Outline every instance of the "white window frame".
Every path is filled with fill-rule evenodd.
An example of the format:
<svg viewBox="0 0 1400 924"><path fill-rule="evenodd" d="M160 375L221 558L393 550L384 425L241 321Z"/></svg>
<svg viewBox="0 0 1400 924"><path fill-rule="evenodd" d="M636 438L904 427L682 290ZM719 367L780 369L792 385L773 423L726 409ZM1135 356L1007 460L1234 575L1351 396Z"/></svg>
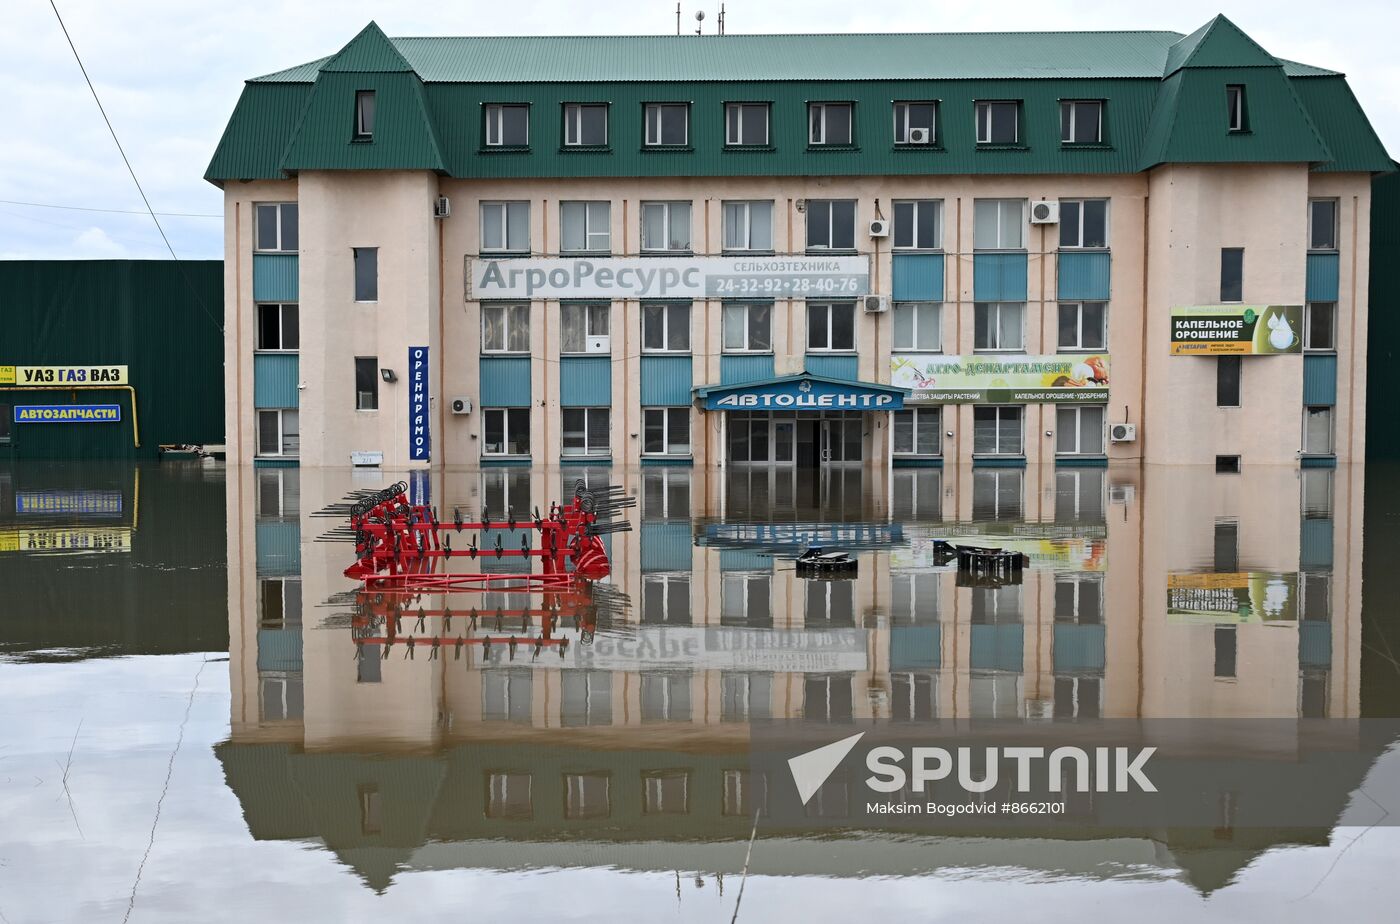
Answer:
<svg viewBox="0 0 1400 924"><path fill-rule="evenodd" d="M480 218L481 222L479 252L484 253L530 253L530 202L526 200L496 200L480 202ZM509 243L511 238L512 214L524 222L524 236L525 240L523 248L510 248ZM487 247L488 236L487 231L488 225L497 225L501 247Z"/></svg>
<svg viewBox="0 0 1400 924"><path fill-rule="evenodd" d="M560 248L562 253L609 253L611 249L611 200L565 200L560 202ZM565 211L571 209L583 209L584 248L566 246L563 238L563 230L565 226ZM595 221L602 221L602 230L595 227ZM595 246L595 238L601 238L602 246ZM598 217L601 211L603 217ZM597 206L604 207L598 210Z"/></svg>
<svg viewBox="0 0 1400 924"><path fill-rule="evenodd" d="M598 457L610 455L611 449L611 427L612 419L610 406L592 406L590 407L563 407L560 412L561 430L561 456L570 458L581 457ZM566 445L567 433L576 431L567 431L563 424L564 417L575 412L583 412L583 448L570 448ZM608 425L603 445L594 445L590 440L593 433L593 417L600 413L606 415Z"/></svg>
<svg viewBox="0 0 1400 924"><path fill-rule="evenodd" d="M759 303L723 303L721 311L721 340L722 352L730 354L740 353L773 354L772 341L773 317L776 306L772 303L761 302ZM750 317L753 308L765 307L768 311L768 348L755 348L751 346L753 324ZM745 316L744 327L744 346L731 348L726 345L727 321L731 314L731 309L743 308Z"/></svg>
<svg viewBox="0 0 1400 924"><path fill-rule="evenodd" d="M943 199L899 199L891 201L894 230L892 238L892 249L898 251L942 251L943 217L942 213ZM927 208L935 213L935 228L932 241L919 240L920 214ZM898 244L901 237L900 228L903 223L901 217L907 215L910 224L909 235L914 242L910 244Z"/></svg>
<svg viewBox="0 0 1400 924"><path fill-rule="evenodd" d="M603 148L610 145L610 116L608 103L573 102L564 104L564 147ZM585 108L597 108L602 110L603 116L604 140L597 144L586 144L582 142L582 115Z"/></svg>
<svg viewBox="0 0 1400 924"><path fill-rule="evenodd" d="M528 303L516 302L485 302L480 304L481 326L481 353L493 355L504 354L522 355L530 353L530 307ZM502 332L502 347L493 349L487 342L487 313L502 312L500 328ZM522 350L513 350L509 348L512 339L511 333L522 313L514 310L523 307L526 348Z"/></svg>
<svg viewBox="0 0 1400 924"><path fill-rule="evenodd" d="M1056 325L1056 335L1057 351L1081 351L1094 352L1108 350L1108 303L1103 301L1090 300L1086 301L1058 302ZM1101 343L1096 346L1085 344L1085 305L1101 305L1103 309L1102 314L1102 324ZM1067 309L1074 312L1076 320L1076 335L1074 343L1065 343L1060 340L1061 327L1059 321Z"/></svg>
<svg viewBox="0 0 1400 924"><path fill-rule="evenodd" d="M1022 101L1018 100L1000 99L996 100L975 100L975 117L976 143L980 145L1016 145L1021 143L1020 127L1019 120ZM991 140L994 134L993 127L993 113L999 110L992 107L1009 105L1012 111L1013 139L1009 142ZM986 133L982 132L984 120L986 124ZM982 114L986 113L985 120Z"/></svg>
<svg viewBox="0 0 1400 924"><path fill-rule="evenodd" d="M1098 144L1102 143L1103 135L1103 112L1106 101L1099 99L1061 100L1061 143L1071 145ZM1095 136L1090 139L1077 138L1075 129L1077 125L1076 113L1078 106L1091 105L1098 108L1098 116L1095 126ZM1065 114L1066 110L1069 116L1068 125L1069 137L1065 137Z"/></svg>
<svg viewBox="0 0 1400 924"><path fill-rule="evenodd" d="M1308 204L1308 250L1312 252L1332 253L1339 250L1339 228L1341 204L1339 199L1332 197L1311 197ZM1314 205L1325 202L1332 206L1332 227L1330 233L1332 243L1330 247L1314 247L1315 231L1315 222Z"/></svg>
<svg viewBox="0 0 1400 924"><path fill-rule="evenodd" d="M854 199L808 199L806 210L807 239L806 248L808 252L819 251L849 252L854 250L857 238L856 231L859 220L859 202ZM851 247L837 247L833 245L835 225L839 206L844 209L849 206L851 222ZM825 210L825 243L813 243L813 233L822 229L822 223L816 213L820 208Z"/></svg>
<svg viewBox="0 0 1400 924"><path fill-rule="evenodd" d="M942 353L942 311L943 303L928 301L907 301L894 303L891 313L891 352L934 353ZM907 342L901 340L900 321L907 313L910 317L909 329L913 339ZM933 346L920 346L921 334L928 328L932 328L934 339Z"/></svg>
<svg viewBox="0 0 1400 924"><path fill-rule="evenodd" d="M1319 456L1334 455L1336 451L1336 418L1335 407L1330 405L1305 405L1303 409L1302 442L1302 454L1309 456ZM1310 430L1309 423L1313 418L1313 411L1325 411L1327 427L1326 434L1326 449L1309 448L1309 436Z"/></svg>
<svg viewBox="0 0 1400 924"><path fill-rule="evenodd" d="M723 229L725 245L722 250L727 253L746 252L773 253L773 200L726 200L721 203L725 225ZM754 205L767 205L768 247L754 247L754 224L753 217ZM730 216L741 212L743 217L742 238L746 245L741 247L732 247L727 244L730 239Z"/></svg>
<svg viewBox="0 0 1400 924"><path fill-rule="evenodd" d="M649 467L643 471L642 504L642 520L690 519L692 510L691 493L691 468L674 466ZM683 489L684 497L679 497Z"/></svg>
<svg viewBox="0 0 1400 924"><path fill-rule="evenodd" d="M756 618L761 618L766 621L773 619L773 572L769 570L750 570L748 571L727 571L721 573L720 602L720 612L723 619L726 586L737 590L739 602L738 613L731 611L728 618L732 621L740 621L747 623ZM750 585L760 581L766 589L767 605L765 615L750 612Z"/></svg>
<svg viewBox="0 0 1400 924"><path fill-rule="evenodd" d="M484 106L484 139L486 147L525 148L529 146L529 103L491 103ZM525 122L526 136L523 142L508 144L503 140L504 128L504 115L506 109L522 109L525 113ZM495 138L493 142L493 129Z"/></svg>
<svg viewBox="0 0 1400 924"><path fill-rule="evenodd" d="M993 345L978 345L974 342L974 352L985 353L1021 353L1025 351L1026 335L1025 329L1026 319L1026 305L1022 302L976 302L974 306L974 341L976 337L977 315L987 313L992 315L987 326L988 331L995 332L998 341ZM1013 346L1001 344L1001 315L1004 309L1017 309L1020 315L1019 343Z"/></svg>
<svg viewBox="0 0 1400 924"><path fill-rule="evenodd" d="M986 198L974 200L974 251L1004 251L1017 252L1026 250L1026 222L1027 200L1012 198ZM996 215L995 230L995 246L988 247L979 245L976 240L977 211L979 207L983 209L994 207ZM1005 234L1009 224L1004 220L1007 203L1015 203L1019 208L1019 217L1016 223L1019 242L1016 246L1006 246Z"/></svg>
<svg viewBox="0 0 1400 924"><path fill-rule="evenodd" d="M674 407L642 407L643 422L642 447L644 456L688 456L692 454L693 430L690 406L676 406ZM686 424L686 441L683 445L671 442L671 425L673 415L681 415ZM648 450L648 433L652 428L656 415L661 415L662 450Z"/></svg>
<svg viewBox="0 0 1400 924"><path fill-rule="evenodd" d="M611 304L604 302L572 302L566 301L560 303L560 355L588 355L587 342L592 337L610 337ZM566 327L572 325L566 322L577 323L576 319L565 317L582 312L582 343L576 344L577 349L567 349L564 340Z"/></svg>
<svg viewBox="0 0 1400 924"><path fill-rule="evenodd" d="M374 133L377 104L377 95L374 89L358 89L355 95L355 126L354 141L365 141L372 140ZM369 103L368 107L364 106L367 99Z"/></svg>
<svg viewBox="0 0 1400 924"><path fill-rule="evenodd" d="M644 146L649 147L682 148L688 146L690 141L689 136L690 107L688 103L670 102L654 102L644 104ZM669 111L679 109L685 136L681 142L663 142L665 117ZM653 125L653 114L655 114L655 125Z"/></svg>
<svg viewBox="0 0 1400 924"><path fill-rule="evenodd" d="M299 418L299 409L295 408L257 409L257 457L299 458L299 441L300 437ZM261 443L261 420L263 414L276 414L278 423L278 448L276 452L264 452ZM296 414L298 419L297 434L298 446L296 450L289 452L285 449L287 432L285 425L285 416L288 413Z"/></svg>
<svg viewBox="0 0 1400 924"><path fill-rule="evenodd" d="M665 722L689 722L693 713L692 683L694 674L688 670L663 669L638 671L638 700L640 721L647 724ZM658 771L665 774L683 774L688 784L689 772L684 770ZM645 778L648 782L658 778L654 775ZM660 702L649 702L655 695Z"/></svg>
<svg viewBox="0 0 1400 924"><path fill-rule="evenodd" d="M995 448L990 451L974 451L974 456L999 456L1020 457L1025 455L1025 405L974 405L973 430L974 448L976 444L976 419L978 410L992 410L995 414ZM1002 446L1001 432L1002 414L1015 411L1020 427L1019 446L1013 451Z"/></svg>
<svg viewBox="0 0 1400 924"><path fill-rule="evenodd" d="M379 408L379 392L378 385L381 373L377 356L355 356L354 361L357 367L361 361L369 361L371 365L372 380L375 384L374 390L368 393L355 389L355 411L378 412ZM369 405L364 404L367 394L373 403ZM358 374L358 367L355 373Z"/></svg>
<svg viewBox="0 0 1400 924"><path fill-rule="evenodd" d="M254 352L267 353L280 353L295 354L299 352L299 302L258 302L257 307L257 334L259 345ZM262 315L265 308L275 308L278 320L278 347L263 346L261 342L262 332ZM283 345L286 341L287 313L288 308L294 309L297 317L297 333L298 347L289 348Z"/></svg>
<svg viewBox="0 0 1400 924"><path fill-rule="evenodd" d="M1107 505L1107 481L1105 469L1070 467L1056 470L1055 475L1056 522L1085 521L1102 523ZM1067 497L1073 509L1068 512L1069 520L1061 520L1059 506Z"/></svg>
<svg viewBox="0 0 1400 924"><path fill-rule="evenodd" d="M895 428L892 433L892 451L896 457L915 457L934 458L942 455L942 406L907 406L901 410L894 412L894 417L891 421L891 426ZM910 430L911 443L908 448L901 448L899 440L899 420L903 419L906 414L912 423ZM919 452L919 435L931 428L934 436L932 452Z"/></svg>
<svg viewBox="0 0 1400 924"><path fill-rule="evenodd" d="M938 132L938 101L934 100L919 101L911 100L893 102L894 134L894 145L911 145L919 147L933 147L939 143ZM910 111L912 106L928 106L932 108L932 123L927 127L929 131L929 141L922 143L909 142L909 132L911 128L923 128L923 125L910 126Z"/></svg>
<svg viewBox="0 0 1400 924"><path fill-rule="evenodd" d="M299 248L299 203L295 201L286 202L254 202L254 251L262 253L298 253L298 249L285 249L284 244L286 225L286 211L289 206L297 216L293 223L298 225L297 229L298 247ZM265 208L273 208L277 209L276 240L271 242L272 246L267 246L268 242L261 240L259 230L258 211Z"/></svg>
<svg viewBox="0 0 1400 924"><path fill-rule="evenodd" d="M358 304L377 304L379 300L379 281L378 246L367 246L365 247L352 247L352 292L353 300ZM358 263L362 253L374 253L374 292L372 298L360 298Z"/></svg>
<svg viewBox="0 0 1400 924"><path fill-rule="evenodd" d="M771 132L771 104L766 102L733 101L725 103L726 147L766 147L770 144L769 140ZM763 140L751 140L743 137L744 110L749 108L760 109L763 114ZM731 113L735 116L731 125Z"/></svg>
<svg viewBox="0 0 1400 924"><path fill-rule="evenodd" d="M855 144L854 135L855 131L854 114L854 102L833 101L829 102L813 102L808 104L809 146L849 147ZM833 108L845 108L848 113L848 137L842 141L827 141L827 111Z"/></svg>
<svg viewBox="0 0 1400 924"><path fill-rule="evenodd" d="M643 201L640 207L641 211L639 232L641 237L641 248L643 252L664 252L688 254L692 252L692 217L693 213L692 202L688 200L669 200L667 201ZM661 211L661 222L666 231L666 239L660 247L648 244L646 232L648 211ZM680 246L671 247L673 234L676 228L673 222L677 211L682 208L685 214L684 227L684 243Z"/></svg>
<svg viewBox="0 0 1400 924"><path fill-rule="evenodd" d="M1083 198L1061 199L1061 228L1065 228L1064 214L1067 207L1078 208L1078 242L1066 243L1061 235L1059 245L1060 250L1089 250L1093 251L1108 250L1111 239L1111 210L1109 198L1095 197ZM1104 208L1104 243L1100 245L1085 245L1085 225L1084 218L1085 206L1090 203L1102 203Z"/></svg>
<svg viewBox="0 0 1400 924"><path fill-rule="evenodd" d="M1227 116L1228 130L1232 132L1243 132L1247 130L1248 119L1247 112L1247 98L1244 84L1229 84L1226 86Z"/></svg>
<svg viewBox="0 0 1400 924"><path fill-rule="evenodd" d="M1007 519L1020 519L1024 516L1025 502L1025 471L1021 468L973 468L973 498L972 509L974 518ZM1019 616L1022 611L1021 585L1007 585L1000 587L974 589L973 613L974 619L990 616L994 622L1001 616ZM1013 504L1011 508L1003 508L1004 501ZM983 500L978 499L979 486L982 490ZM986 594L979 599L977 595L979 591ZM988 495L991 505L986 504Z"/></svg>
<svg viewBox="0 0 1400 924"><path fill-rule="evenodd" d="M857 323L856 306L854 302L839 301L829 302L807 302L808 331L806 351L816 353L854 353L857 349ZM837 310L848 311L851 318L851 342L849 346L838 346L834 344L836 314ZM825 345L813 345L813 336L817 333L823 333ZM822 317L814 322L815 313L821 313Z"/></svg>
<svg viewBox="0 0 1400 924"><path fill-rule="evenodd" d="M689 625L693 623L693 613L691 571L673 571L671 572L647 572L642 574L642 589L639 618L643 624ZM672 589L683 585L685 591L686 607L685 613L679 614L673 623L671 610L672 598ZM661 619L653 618L655 614L653 608L647 603L649 586L661 588L660 601Z"/></svg>
<svg viewBox="0 0 1400 924"><path fill-rule="evenodd" d="M531 425L529 408L506 407L482 408L482 456L500 457L505 456L528 457L530 453L512 453L506 449L513 441L513 434L510 428L510 418L511 412L520 411L526 411L526 435L527 446L530 441L529 429ZM489 450L486 438L486 433L489 417L496 414L501 414L502 449L498 451Z"/></svg>
<svg viewBox="0 0 1400 924"><path fill-rule="evenodd" d="M1088 456L1096 457L1106 455L1107 405L1096 405L1060 404L1055 407L1055 453L1057 457L1080 456ZM1087 448L1081 443L1083 418L1085 411L1096 411L1100 413L1099 444L1097 449ZM1061 436L1066 432L1064 420L1073 417L1072 433L1074 445L1072 449L1062 449Z"/></svg>
<svg viewBox="0 0 1400 924"><path fill-rule="evenodd" d="M566 792L564 814L565 820L578 820L608 818L611 814L611 775L605 772L568 773L564 776ZM601 811L586 803L586 791L583 780L603 780L603 807ZM609 699L609 715L607 723L594 721L592 711L591 676L587 680L590 691L585 697L586 709L586 717L585 724L611 724L611 703ZM611 676L607 679L610 694Z"/></svg>
<svg viewBox="0 0 1400 924"><path fill-rule="evenodd" d="M1331 301L1318 301L1305 303L1305 314L1303 326L1304 348L1306 352L1325 353L1337 353L1337 325L1338 315L1337 302ZM1322 306L1326 306L1330 314L1329 326L1330 332L1329 337L1330 345L1322 346L1313 345L1313 326L1312 322L1314 311Z"/></svg>
<svg viewBox="0 0 1400 924"><path fill-rule="evenodd" d="M689 355L692 351L691 344L691 303L665 302L643 302L641 306L642 344L642 352L649 354ZM661 309L658 313L662 347L649 347L647 334L649 329L648 318L651 314L650 309ZM683 321L680 325L685 341L684 348L674 348L670 346L676 313L683 315ZM678 313L672 309L682 309Z"/></svg>
<svg viewBox="0 0 1400 924"><path fill-rule="evenodd" d="M689 770L677 768L664 770L649 771L643 775L643 815L686 815L690 813L689 788L691 774ZM682 781L680 806L665 802L663 782L677 779ZM670 717L669 702L666 709L667 715L664 721L689 721L689 717L678 719ZM666 680L667 697L669 701L670 694L670 681Z"/></svg>

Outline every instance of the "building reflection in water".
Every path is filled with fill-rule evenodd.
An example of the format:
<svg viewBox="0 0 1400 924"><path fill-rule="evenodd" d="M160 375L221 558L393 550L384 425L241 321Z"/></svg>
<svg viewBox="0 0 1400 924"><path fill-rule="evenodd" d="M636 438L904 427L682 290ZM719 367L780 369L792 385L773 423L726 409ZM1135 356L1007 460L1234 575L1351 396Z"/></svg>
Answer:
<svg viewBox="0 0 1400 924"><path fill-rule="evenodd" d="M460 657L412 658L368 644L358 658L346 601L348 546L315 540L335 522L309 515L353 487L380 487L392 473L229 469L231 736L218 752L255 838L320 840L379 889L400 869L618 864L628 868L736 872L755 811L762 813L767 787L746 768L753 723L774 718L840 725L862 719L906 723L953 718L1049 721L1096 718L1358 717L1362 471L1271 467L1223 476L1202 468L898 469L887 475L835 468L822 477L763 469L710 472L657 466L639 471L499 469L449 472L413 483L442 509L531 511L586 483L621 483L640 498L630 533L608 536L615 585L631 603L601 612L591 644L572 643L564 656L468 647ZM1052 874L1121 875L1130 868L1184 874L1202 890L1221 885L1258 853L1278 843L1325 842L1328 832L1233 829L1226 817L1215 831L1144 832L1108 839L1082 829L1042 837L926 839L918 852L875 831L814 846L804 830L759 830L783 849L754 851L757 872L915 874L944 866L1013 865ZM1019 584L971 587L937 557L934 539L987 543L1021 551L1031 562ZM810 544L857 550L861 565L854 581L798 579L790 559ZM508 603L483 599L483 613Z"/></svg>

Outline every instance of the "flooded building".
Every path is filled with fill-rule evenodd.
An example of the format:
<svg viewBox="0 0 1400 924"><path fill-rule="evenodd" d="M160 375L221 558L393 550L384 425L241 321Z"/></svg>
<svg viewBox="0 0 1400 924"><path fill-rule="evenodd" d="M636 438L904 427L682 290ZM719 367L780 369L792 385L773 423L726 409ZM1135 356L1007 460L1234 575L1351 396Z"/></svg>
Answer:
<svg viewBox="0 0 1400 924"><path fill-rule="evenodd" d="M388 39L373 23L334 55L249 81L205 176L225 189L228 443L234 460L315 465L654 464L773 467L1100 464L1110 459L1217 465L1346 463L1363 457L1370 178L1392 166L1340 72L1274 57L1222 16L1193 32Z"/></svg>

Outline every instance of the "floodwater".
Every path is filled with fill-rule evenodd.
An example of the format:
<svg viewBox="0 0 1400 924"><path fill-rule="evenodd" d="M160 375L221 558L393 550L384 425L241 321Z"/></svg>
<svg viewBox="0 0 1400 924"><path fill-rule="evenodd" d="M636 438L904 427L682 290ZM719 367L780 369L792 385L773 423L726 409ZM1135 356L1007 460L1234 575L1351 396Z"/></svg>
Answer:
<svg viewBox="0 0 1400 924"><path fill-rule="evenodd" d="M193 462L146 466L20 464L0 472L0 924L71 921L678 920L914 920L1388 920L1399 897L1400 834L1357 794L1396 790L1400 749L1391 748L1337 793L1298 793L1342 806L1328 828L1241 828L1223 819L1209 829L914 832L765 824L743 771L751 741L770 719L831 726L958 719L1058 723L1110 718L1270 719L1400 717L1400 490L1394 469L1251 469L1234 476L1201 469L950 469L696 472L687 468L453 471L411 481L412 492L441 511L529 513L586 486L623 485L640 503L622 512L633 530L610 535L611 587L520 623L521 594L453 594L407 605L352 593L350 545L317 539L338 524L314 513L353 490L384 487L401 473L236 468ZM1029 557L1020 581L972 587L937 555L936 539L1014 549ZM791 560L810 544L853 551L859 571L851 581L804 581ZM482 555L456 569L510 570L490 550L518 546L524 526L477 538ZM546 628L570 646L511 651L501 638L537 636ZM454 648L454 637L490 635L495 646Z"/></svg>

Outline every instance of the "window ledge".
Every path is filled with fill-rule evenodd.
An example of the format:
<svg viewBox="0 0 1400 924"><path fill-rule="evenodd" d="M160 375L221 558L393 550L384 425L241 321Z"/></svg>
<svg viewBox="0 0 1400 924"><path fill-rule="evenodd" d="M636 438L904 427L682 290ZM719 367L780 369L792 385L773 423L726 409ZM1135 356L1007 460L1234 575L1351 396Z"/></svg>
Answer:
<svg viewBox="0 0 1400 924"><path fill-rule="evenodd" d="M892 348L891 352L897 355L901 354L924 355L944 355L941 345L939 348L929 349L923 349L916 347L900 347ZM916 303L904 302L899 304L918 304ZM934 302L929 304L942 304Z"/></svg>
<svg viewBox="0 0 1400 924"><path fill-rule="evenodd" d="M902 247L895 247L891 249L891 253L895 255L915 254L930 255L942 255L946 252L941 248L924 248Z"/></svg>
<svg viewBox="0 0 1400 924"><path fill-rule="evenodd" d="M924 144L894 143L891 147L891 152L916 153L924 152L941 153L946 153L947 149L941 143Z"/></svg>
<svg viewBox="0 0 1400 924"><path fill-rule="evenodd" d="M612 465L612 455L567 455L561 454L560 461L560 465Z"/></svg>
<svg viewBox="0 0 1400 924"><path fill-rule="evenodd" d="M532 253L528 251L481 251L475 256L479 259L498 259L527 258L532 256Z"/></svg>
<svg viewBox="0 0 1400 924"><path fill-rule="evenodd" d="M506 154L528 154L532 150L528 144L526 145L508 145L482 146L477 149L477 153L481 155Z"/></svg>
<svg viewBox="0 0 1400 924"><path fill-rule="evenodd" d="M774 350L755 351L734 350L723 350L721 356L774 356Z"/></svg>
<svg viewBox="0 0 1400 924"><path fill-rule="evenodd" d="M1030 151L1030 146L1020 143L978 143L975 150L982 151L1017 151L1026 152Z"/></svg>
<svg viewBox="0 0 1400 924"><path fill-rule="evenodd" d="M858 249L853 248L809 248L803 252L805 256L849 255L859 255Z"/></svg>
<svg viewBox="0 0 1400 924"><path fill-rule="evenodd" d="M484 359L493 358L511 358L528 357L532 356L532 352L528 351L482 351L480 357Z"/></svg>
<svg viewBox="0 0 1400 924"><path fill-rule="evenodd" d="M693 350L665 350L643 349L641 355L646 356L679 357L693 357Z"/></svg>
<svg viewBox="0 0 1400 924"><path fill-rule="evenodd" d="M859 355L858 350L854 349L835 349L807 348L805 352L809 354L824 356L854 357Z"/></svg>
<svg viewBox="0 0 1400 924"><path fill-rule="evenodd" d="M258 348L253 351L255 355L292 355L294 356L299 354L299 349L284 349Z"/></svg>
<svg viewBox="0 0 1400 924"><path fill-rule="evenodd" d="M728 257L770 257L779 255L775 250L769 249L767 250L722 250L721 255Z"/></svg>
<svg viewBox="0 0 1400 924"><path fill-rule="evenodd" d="M361 136L357 137L353 137L350 141L351 144L362 145L372 144L374 140L372 136Z"/></svg>
<svg viewBox="0 0 1400 924"><path fill-rule="evenodd" d="M561 359L566 358L588 358L593 357L607 359L611 359L611 352L602 353L571 351L561 351L559 355Z"/></svg>
<svg viewBox="0 0 1400 924"><path fill-rule="evenodd" d="M644 258L651 257L685 257L687 258L695 256L695 252L691 249L681 249L669 250L653 249L640 251L639 256Z"/></svg>
<svg viewBox="0 0 1400 924"><path fill-rule="evenodd" d="M299 254L299 250L278 250L256 249L252 252L256 255L295 255Z"/></svg>
<svg viewBox="0 0 1400 924"><path fill-rule="evenodd" d="M1062 141L1060 146L1062 150L1069 151L1079 150L1084 151L1109 151L1116 150L1112 144L1103 142L1066 142Z"/></svg>
<svg viewBox="0 0 1400 924"><path fill-rule="evenodd" d="M693 153L696 149L691 145L687 144L685 145L644 145L639 149L639 153L648 154L685 153Z"/></svg>
<svg viewBox="0 0 1400 924"><path fill-rule="evenodd" d="M1056 253L1110 253L1112 249L1106 246L1100 247L1082 247L1066 246L1062 245L1057 249Z"/></svg>
<svg viewBox="0 0 1400 924"><path fill-rule="evenodd" d="M557 256L569 258L589 258L610 257L614 255L610 249L609 250L589 251L579 251L575 250L567 251L561 251Z"/></svg>
<svg viewBox="0 0 1400 924"><path fill-rule="evenodd" d="M561 146L557 151L562 154L585 153L612 153L612 149L610 145L574 145L570 146Z"/></svg>
<svg viewBox="0 0 1400 924"><path fill-rule="evenodd" d="M777 151L777 147L771 144L765 145L726 144L723 148L724 151L738 153L769 153Z"/></svg>
<svg viewBox="0 0 1400 924"><path fill-rule="evenodd" d="M860 152L861 148L857 145L853 144L834 145L818 144L809 144L806 149L808 153L845 153Z"/></svg>

